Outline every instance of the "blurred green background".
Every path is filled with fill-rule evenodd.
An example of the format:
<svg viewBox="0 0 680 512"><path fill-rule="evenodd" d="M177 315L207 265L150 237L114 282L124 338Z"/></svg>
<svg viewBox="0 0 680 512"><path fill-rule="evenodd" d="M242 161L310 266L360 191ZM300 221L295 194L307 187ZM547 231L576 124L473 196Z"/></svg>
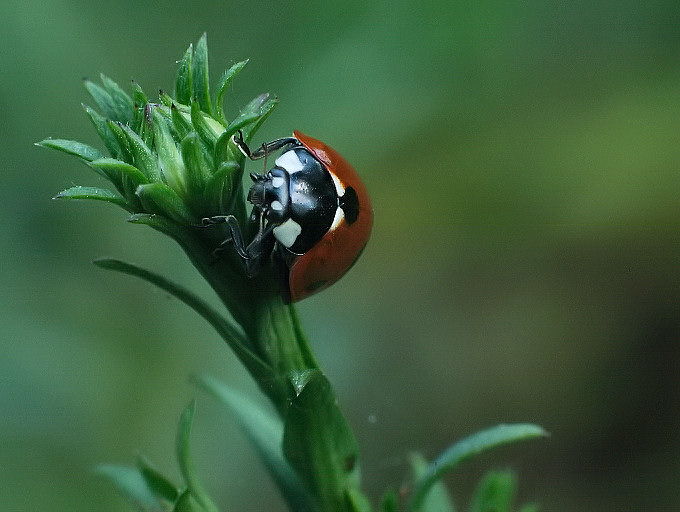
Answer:
<svg viewBox="0 0 680 512"><path fill-rule="evenodd" d="M126 224L126 213L107 204L51 202L52 195L75 184L102 185L97 176L75 160L31 145L48 136L98 142L79 102L91 103L79 79L103 72L125 86L134 77L151 96L158 87L171 91L177 58L206 30L213 79L236 60L251 58L226 102L231 116L252 97L267 90L278 94L282 103L258 135L258 142L284 136L296 128L327 141L354 163L372 192L376 217L373 238L361 261L338 285L299 306L312 342L360 439L365 486L372 496L402 483L408 452L419 449L431 458L454 439L499 422L534 421L552 432L551 439L498 450L466 465L448 480L461 506L485 468L514 467L520 476L522 501L537 500L546 511L677 510L680 449L680 5L677 1L525 2L208 2L195 4L89 0L8 1L0 5L0 209L0 326L0 500L5 511L129 510L123 500L91 469L100 462L133 463L137 449L176 478L172 439L179 414L193 395L199 398L194 438L197 463L217 501L227 510L283 510L283 505L266 473L226 412L187 381L193 373L209 373L257 397L256 389L211 329L186 307L143 282L95 268L89 260L110 255L157 270L212 298L177 246L148 228Z"/></svg>

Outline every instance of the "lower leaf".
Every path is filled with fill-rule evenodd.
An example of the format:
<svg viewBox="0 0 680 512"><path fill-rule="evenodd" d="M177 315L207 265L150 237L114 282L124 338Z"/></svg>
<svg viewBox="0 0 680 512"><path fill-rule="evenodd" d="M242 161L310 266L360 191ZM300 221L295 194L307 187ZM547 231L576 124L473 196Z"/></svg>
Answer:
<svg viewBox="0 0 680 512"><path fill-rule="evenodd" d="M476 433L452 445L430 464L427 471L415 482L414 493L409 510L414 511L419 510L433 485L445 474L453 469L463 461L492 448L518 441L547 436L547 432L540 427L532 424L513 424L511 425L499 425Z"/></svg>
<svg viewBox="0 0 680 512"><path fill-rule="evenodd" d="M129 210L128 203L123 197L109 190L96 187L75 186L58 193L53 199L85 199L103 201L112 203Z"/></svg>

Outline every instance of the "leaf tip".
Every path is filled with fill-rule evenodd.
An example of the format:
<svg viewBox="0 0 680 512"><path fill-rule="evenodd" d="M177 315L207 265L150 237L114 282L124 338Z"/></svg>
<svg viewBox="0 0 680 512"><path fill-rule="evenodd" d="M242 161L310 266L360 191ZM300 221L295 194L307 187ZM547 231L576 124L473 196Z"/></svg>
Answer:
<svg viewBox="0 0 680 512"><path fill-rule="evenodd" d="M112 258L107 258L101 257L103 258L96 258L92 260L92 264L100 268L107 269L113 269L119 261Z"/></svg>

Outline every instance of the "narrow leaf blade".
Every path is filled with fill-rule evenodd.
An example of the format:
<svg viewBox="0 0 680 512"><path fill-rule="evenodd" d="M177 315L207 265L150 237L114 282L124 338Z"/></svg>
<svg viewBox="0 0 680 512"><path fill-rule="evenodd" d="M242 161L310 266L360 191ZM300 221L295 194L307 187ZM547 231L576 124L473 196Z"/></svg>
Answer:
<svg viewBox="0 0 680 512"><path fill-rule="evenodd" d="M218 512L217 508L200 481L192 458L190 446L190 438L191 430L195 408L195 401L192 400L182 414L180 419L176 442L176 447L177 457L182 475L191 494L203 507L208 512Z"/></svg>
<svg viewBox="0 0 680 512"><path fill-rule="evenodd" d="M122 197L109 190L96 187L75 186L61 192L54 197L54 199L66 199L89 200L95 200L113 203L126 209L128 209L128 202Z"/></svg>
<svg viewBox="0 0 680 512"><path fill-rule="evenodd" d="M187 186L191 185L188 193L200 196L206 184L210 178L209 171L211 165L206 159L200 138L196 132L191 132L182 140L181 147L181 154L186 174L186 180Z"/></svg>
<svg viewBox="0 0 680 512"><path fill-rule="evenodd" d="M116 137L111 130L108 125L106 118L90 107L83 104L83 107L105 145L111 156L118 159L122 153L120 145Z"/></svg>
<svg viewBox="0 0 680 512"><path fill-rule="evenodd" d="M215 102L215 109L217 118L223 122L226 126L228 123L223 111L223 103L225 94L232 81L248 62L248 60L244 60L233 65L223 74L218 83L218 84Z"/></svg>
<svg viewBox="0 0 680 512"><path fill-rule="evenodd" d="M178 488L173 484L151 465L141 454L137 459L137 467L149 490L156 496L170 503L175 503L180 495Z"/></svg>
<svg viewBox="0 0 680 512"><path fill-rule="evenodd" d="M210 98L209 87L209 72L208 61L207 34L204 33L197 43L193 58L192 67L193 95L197 100L201 110L206 113L212 116L213 114Z"/></svg>
<svg viewBox="0 0 680 512"><path fill-rule="evenodd" d="M512 471L489 471L479 483L473 495L473 499L469 508L470 512L511 512L517 490L516 477Z"/></svg>
<svg viewBox="0 0 680 512"><path fill-rule="evenodd" d="M111 100L111 104L115 115L112 119L128 125L133 120L133 100L118 84L102 73L100 77L103 85Z"/></svg>
<svg viewBox="0 0 680 512"><path fill-rule="evenodd" d="M543 437L548 434L541 427L531 424L512 424L510 425L499 425L476 433L452 445L430 464L429 469L415 484L415 490L410 510L418 510L430 489L444 474L450 471L463 461L490 449L517 441L533 439L539 437Z"/></svg>
<svg viewBox="0 0 680 512"><path fill-rule="evenodd" d="M138 132L144 120L144 111L145 107L148 102L148 98L139 84L134 80L132 80L131 84L133 95L133 125Z"/></svg>
<svg viewBox="0 0 680 512"><path fill-rule="evenodd" d="M190 121L185 118L185 115L175 103L172 103L170 109L171 107L171 118L176 132L180 140L182 139L192 131L193 131L193 127Z"/></svg>
<svg viewBox="0 0 680 512"><path fill-rule="evenodd" d="M99 259L92 262L101 268L112 270L134 276L151 283L175 297L190 307L208 321L249 370L260 382L264 382L272 378L273 370L250 350L247 346L247 341L244 335L230 322L208 304L186 288L170 281L164 277L135 265L114 259ZM155 216L135 216L134 222L150 224L162 221ZM172 229L168 227L163 230Z"/></svg>
<svg viewBox="0 0 680 512"><path fill-rule="evenodd" d="M45 139L35 144L40 146L53 149L72 155L76 156L88 162L104 157L104 155L98 150L86 144L72 140L60 139Z"/></svg>
<svg viewBox="0 0 680 512"><path fill-rule="evenodd" d="M222 163L206 185L204 195L208 199L209 211L216 212L223 212L225 211L234 212L238 195L242 188L241 181L243 173L242 167L237 163L233 161L227 161Z"/></svg>
<svg viewBox="0 0 680 512"><path fill-rule="evenodd" d="M189 104L193 95L192 66L193 46L190 45L179 62L175 82L175 96L178 102L187 105Z"/></svg>
<svg viewBox="0 0 680 512"><path fill-rule="evenodd" d="M256 132L273 111L278 104L278 98L275 96L272 97L267 93L255 99L261 101L254 112L258 113L258 118L252 123L244 127L242 131L246 142L250 141Z"/></svg>
<svg viewBox="0 0 680 512"><path fill-rule="evenodd" d="M172 512L204 512L204 511L197 502L193 499L189 489L186 489L180 496L175 505Z"/></svg>
<svg viewBox="0 0 680 512"><path fill-rule="evenodd" d="M139 198L146 211L159 214L167 217L181 224L188 225L193 223L193 216L177 193L171 188L163 183L153 183L140 185L136 190L136 194Z"/></svg>
<svg viewBox="0 0 680 512"><path fill-rule="evenodd" d="M153 115L153 119L154 141L161 172L167 184L181 196L185 195L187 190L186 183L186 174L182 158L170 130L169 121L160 112L156 110Z"/></svg>
<svg viewBox="0 0 680 512"><path fill-rule="evenodd" d="M191 101L191 119L194 129L207 149L207 153L212 155L215 145L215 143L218 137L209 124L200 109L198 101ZM223 131L223 126L220 131Z"/></svg>
<svg viewBox="0 0 680 512"><path fill-rule="evenodd" d="M105 477L114 484L117 489L135 508L141 512L163 512L163 505L157 499L148 487L143 477L137 469L123 466L109 465L103 465L96 468L97 472Z"/></svg>
<svg viewBox="0 0 680 512"><path fill-rule="evenodd" d="M432 484L427 494L418 507L411 510L421 512L454 512L455 508L452 500L442 481L438 480ZM409 458L409 461L413 475L413 480L417 481L425 476L430 469L427 461L420 453L412 453Z"/></svg>
<svg viewBox="0 0 680 512"><path fill-rule="evenodd" d="M114 102L109 92L102 87L89 80L84 80L84 86L102 112L103 116L113 121L117 121L117 114Z"/></svg>
<svg viewBox="0 0 680 512"><path fill-rule="evenodd" d="M95 168L101 170L106 174L110 181L121 181L125 178L130 180L134 191L139 185L148 183L147 177L136 167L123 161L111 158L101 158L91 162L90 165Z"/></svg>
<svg viewBox="0 0 680 512"><path fill-rule="evenodd" d="M290 510L300 511L313 509L312 500L298 476L284 457L282 449L283 431L283 424L278 418L272 415L243 395L212 378L205 376L196 378L198 384L225 405L234 416L242 430L254 446L261 459L268 469L289 505Z"/></svg>
<svg viewBox="0 0 680 512"><path fill-rule="evenodd" d="M122 130L128 142L128 144L134 164L148 179L148 181L160 181L160 173L157 160L143 139L128 126L118 123L119 128Z"/></svg>

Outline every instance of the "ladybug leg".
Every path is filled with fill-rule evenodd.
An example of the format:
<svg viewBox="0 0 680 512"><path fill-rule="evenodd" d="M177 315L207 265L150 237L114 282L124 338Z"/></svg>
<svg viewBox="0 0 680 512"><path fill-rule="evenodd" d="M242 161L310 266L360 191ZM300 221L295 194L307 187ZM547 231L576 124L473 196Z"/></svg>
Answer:
<svg viewBox="0 0 680 512"><path fill-rule="evenodd" d="M256 276L267 262L274 249L276 240L273 234L273 226L270 225L260 229L254 239L246 246L238 220L232 215L225 215L223 216L216 216L202 219L203 225L207 225L223 223L227 223L230 231L231 237L222 242L214 251L215 256L224 251L227 245L233 244L234 248L243 261L246 273L250 277Z"/></svg>
<svg viewBox="0 0 680 512"><path fill-rule="evenodd" d="M243 135L241 129L232 138L234 144L238 147L242 154L252 160L260 159L265 157L270 153L289 145L298 144L297 138L289 137L277 139L268 143L263 143L261 147L251 152L251 150L243 139Z"/></svg>

